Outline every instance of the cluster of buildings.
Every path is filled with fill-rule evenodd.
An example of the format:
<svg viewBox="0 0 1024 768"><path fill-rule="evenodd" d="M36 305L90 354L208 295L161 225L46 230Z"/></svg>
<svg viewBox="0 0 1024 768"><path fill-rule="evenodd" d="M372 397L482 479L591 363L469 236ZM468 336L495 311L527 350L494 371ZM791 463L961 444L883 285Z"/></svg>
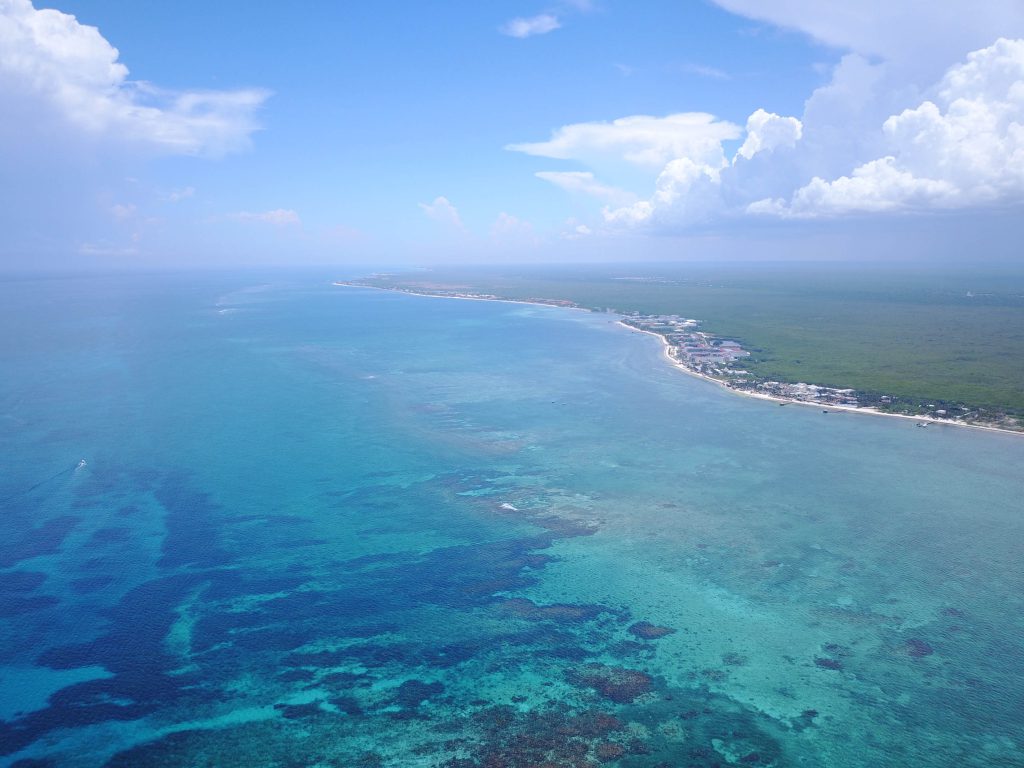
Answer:
<svg viewBox="0 0 1024 768"><path fill-rule="evenodd" d="M852 389L839 389L803 383L790 383L771 381L763 381L750 386L740 388L775 397L798 401L818 403L825 405L857 407L861 405L857 397L857 393Z"/></svg>
<svg viewBox="0 0 1024 768"><path fill-rule="evenodd" d="M716 379L733 389L789 400L818 403L825 405L859 407L856 391L850 389L839 389L809 384L758 380L737 365L749 354L737 341L719 338L698 329L698 321L676 315L643 315L634 313L623 318L626 325L662 336L668 345L668 356L690 371Z"/></svg>
<svg viewBox="0 0 1024 768"><path fill-rule="evenodd" d="M623 317L623 324L662 336L668 345L670 357L690 370L707 376L732 380L745 376L747 372L735 367L736 362L750 355L737 341L720 339L698 330L698 321L674 315L642 315L636 313Z"/></svg>

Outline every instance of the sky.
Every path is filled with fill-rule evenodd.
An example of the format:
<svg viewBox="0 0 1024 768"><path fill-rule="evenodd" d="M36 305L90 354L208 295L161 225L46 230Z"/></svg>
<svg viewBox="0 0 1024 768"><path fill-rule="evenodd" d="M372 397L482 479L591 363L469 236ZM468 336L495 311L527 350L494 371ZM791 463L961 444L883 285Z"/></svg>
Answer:
<svg viewBox="0 0 1024 768"><path fill-rule="evenodd" d="M647 0L495 0L491 2L271 3L234 2L125 3L118 0L0 0L0 270L252 265L486 263L715 259L1020 259L1024 222L1024 3L1019 0L859 0Z"/></svg>

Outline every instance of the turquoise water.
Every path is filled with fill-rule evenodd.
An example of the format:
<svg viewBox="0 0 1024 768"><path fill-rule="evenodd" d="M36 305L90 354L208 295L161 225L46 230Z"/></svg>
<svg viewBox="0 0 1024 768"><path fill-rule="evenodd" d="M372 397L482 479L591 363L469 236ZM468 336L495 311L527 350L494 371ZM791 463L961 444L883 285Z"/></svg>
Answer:
<svg viewBox="0 0 1024 768"><path fill-rule="evenodd" d="M0 719L0 764L26 766L770 766L1024 766L1024 437L791 407L743 398L669 368L656 339L626 331L609 316L515 304L443 300L332 286L325 276L209 276L15 280L0 284L0 456Z"/></svg>

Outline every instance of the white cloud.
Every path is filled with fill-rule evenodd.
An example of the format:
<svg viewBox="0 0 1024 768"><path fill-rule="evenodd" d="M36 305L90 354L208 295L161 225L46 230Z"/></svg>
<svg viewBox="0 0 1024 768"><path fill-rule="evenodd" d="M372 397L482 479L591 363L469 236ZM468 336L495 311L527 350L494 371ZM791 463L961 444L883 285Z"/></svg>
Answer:
<svg viewBox="0 0 1024 768"><path fill-rule="evenodd" d="M744 129L704 112L686 112L661 117L634 115L607 122L577 122L555 129L547 141L509 144L507 150L583 164L587 170L543 171L535 175L570 192L588 194L605 202L602 214L608 230L623 227L669 230L753 214L803 218L921 210L1024 204L1024 38L1024 24L1022 0L993 0L976 6L972 0L868 0L851 4L822 3L817 0L712 0L720 6L747 17L798 30L827 45L846 51L834 68L830 82L811 93L801 116L784 116L762 107L750 114ZM742 143L727 160L725 143L742 138ZM714 77L717 73L690 66L688 70Z"/></svg>
<svg viewBox="0 0 1024 768"><path fill-rule="evenodd" d="M781 199L759 200L747 209L753 212L799 217L825 216L846 213L932 208L949 208L1024 201L1024 40L1003 40L970 54L965 63L952 67L934 90L936 97L888 118L881 127L888 155L859 165L849 174L828 181L818 176L796 191L788 203Z"/></svg>
<svg viewBox="0 0 1024 768"><path fill-rule="evenodd" d="M296 211L289 209L275 209L262 212L253 212L243 211L232 215L232 218L243 221L266 223L277 226L282 226L299 225L301 222L300 218Z"/></svg>
<svg viewBox="0 0 1024 768"><path fill-rule="evenodd" d="M166 196L166 200L173 203L179 202L185 199L192 197L196 191L191 185L183 188L171 190Z"/></svg>
<svg viewBox="0 0 1024 768"><path fill-rule="evenodd" d="M591 236L595 233L591 227L573 217L569 217L565 222L566 229L562 231L561 237L566 240L580 240Z"/></svg>
<svg viewBox="0 0 1024 768"><path fill-rule="evenodd" d="M139 254L138 248L131 246L118 246L103 242L99 243L83 243L79 246L78 251L80 255L92 257L122 257L135 256Z"/></svg>
<svg viewBox="0 0 1024 768"><path fill-rule="evenodd" d="M465 229L455 206L445 196L437 196L431 204L419 203L418 205L428 217L443 224L446 224L460 230Z"/></svg>
<svg viewBox="0 0 1024 768"><path fill-rule="evenodd" d="M571 124L558 129L548 142L510 145L507 149L545 157L576 160L595 166L614 167L616 162L644 170L661 169L655 184L655 194L648 200L637 200L636 194L599 182L590 171L540 172L537 176L570 191L589 194L607 202L603 215L605 222L614 226L635 226L648 224L661 217L658 212L671 208L688 208L681 220L705 219L709 209L708 201L702 199L710 185L717 184L720 172L728 165L722 142L739 138L742 130L737 126L706 113L680 113L661 117L639 115L621 118L610 122Z"/></svg>
<svg viewBox="0 0 1024 768"><path fill-rule="evenodd" d="M767 3L762 0L712 0L727 10L750 18L801 31L830 46L884 59L913 75L920 75L931 83L948 64L963 57L967 52L988 45L1000 36L1024 37L1024 13L1019 0L941 0L860 0L854 3L822 2L818 0L777 0Z"/></svg>
<svg viewBox="0 0 1024 768"><path fill-rule="evenodd" d="M718 205L718 188L722 165L714 166L700 163L683 156L669 162L658 176L655 186L655 192L650 200L641 200L631 205L616 209L606 208L603 213L606 222L615 225L634 226L651 223L657 220L669 225L687 225L705 220Z"/></svg>
<svg viewBox="0 0 1024 768"><path fill-rule="evenodd" d="M697 64L687 64L683 66L683 71L703 77L721 80L728 80L732 78L728 73L718 68L710 66Z"/></svg>
<svg viewBox="0 0 1024 768"><path fill-rule="evenodd" d="M515 246L536 246L540 241L532 224L506 212L501 212L498 216L491 228L491 238L499 244Z"/></svg>
<svg viewBox="0 0 1024 768"><path fill-rule="evenodd" d="M562 0L562 5L566 7L571 8L581 13L587 13L593 11L595 7L593 0Z"/></svg>
<svg viewBox="0 0 1024 768"><path fill-rule="evenodd" d="M789 206L780 200L760 200L747 207L749 213L773 214L785 217L812 217L822 215L834 215L858 212L877 212L906 207L920 207L951 202L957 195L956 187L943 180L920 178L898 167L895 157L889 156L859 166L851 174L829 182L817 177L796 192Z"/></svg>
<svg viewBox="0 0 1024 768"><path fill-rule="evenodd" d="M549 13L545 13L526 18L522 17L512 19L500 27L499 31L504 35L521 39L536 35L543 35L560 28L561 24L557 16Z"/></svg>
<svg viewBox="0 0 1024 768"><path fill-rule="evenodd" d="M111 207L110 211L114 218L118 220L125 220L134 216L136 212L136 206L133 204L115 204Z"/></svg>
<svg viewBox="0 0 1024 768"><path fill-rule="evenodd" d="M551 171L541 171L534 175L539 178L549 182L569 192L584 194L608 201L624 202L635 196L624 190L604 184L596 180L592 172L574 171L555 172Z"/></svg>
<svg viewBox="0 0 1024 768"><path fill-rule="evenodd" d="M247 147L251 133L258 128L254 113L269 95L264 90L166 92L149 84L129 81L127 67L118 60L118 51L93 27L80 24L74 16L51 9L35 9L29 0L0 0L0 102L7 112L29 117L36 131L40 120L54 120L79 133L177 154L219 154Z"/></svg>
<svg viewBox="0 0 1024 768"><path fill-rule="evenodd" d="M588 162L600 161L601 157L617 157L635 165L657 168L661 167L671 160L683 156L706 162L717 162L722 156L721 141L738 138L742 131L739 127L726 121L717 120L713 115L699 112L688 112L659 117L640 115L625 117L609 122L591 122L566 125L556 130L548 142L509 144L506 149L531 155L559 159L572 159Z"/></svg>
<svg viewBox="0 0 1024 768"><path fill-rule="evenodd" d="M750 160L756 153L764 151L771 152L780 147L794 147L802 135L802 124L797 118L780 116L758 108L748 119L746 126L746 138L737 152L737 156Z"/></svg>
<svg viewBox="0 0 1024 768"><path fill-rule="evenodd" d="M649 196L624 202L614 193L630 194L598 180L590 171L540 172L537 176L570 191L586 193L608 202L601 214L608 226L670 230L747 214L802 218L1024 204L1024 40L999 39L993 44L971 53L928 90L903 86L885 62L873 63L857 53L842 58L830 83L809 97L802 120L758 109L747 118L744 140L729 163L722 142L741 137L740 128L701 112L664 117L632 116L610 122L570 124L555 131L548 142L510 145L508 149L611 168L614 160L642 169L660 169Z"/></svg>

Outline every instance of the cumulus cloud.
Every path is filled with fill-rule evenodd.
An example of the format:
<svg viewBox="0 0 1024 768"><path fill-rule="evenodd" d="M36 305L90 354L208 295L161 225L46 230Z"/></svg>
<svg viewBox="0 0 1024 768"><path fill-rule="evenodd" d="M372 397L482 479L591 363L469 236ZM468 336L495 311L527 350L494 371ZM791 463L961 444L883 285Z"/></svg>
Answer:
<svg viewBox="0 0 1024 768"><path fill-rule="evenodd" d="M508 145L507 149L544 157L578 162L599 170L615 169L614 162L651 174L653 192L622 202L637 183L611 185L590 171L543 171L536 176L572 192L582 192L604 200L603 219L608 228L653 228L665 231L752 214L797 218L1003 206L1024 203L1024 40L1002 38L960 57L960 62L920 84L908 80L908 68L877 57L884 54L907 59L906 53L884 37L875 45L869 32L879 24L860 6L831 7L831 15L807 0L782 0L768 9L744 0L714 0L750 16L801 29L817 39L854 50L840 59L829 82L809 96L802 117L780 115L760 107L750 115L743 129L706 113L681 113L665 117L631 116L612 121L569 124L554 131L548 141ZM952 49L1007 22L1007 5L997 0L974 16L962 8L951 16L944 6L922 24L943 29L937 37ZM881 16L907 26L914 13L925 14L925 5L913 1L893 3ZM729 161L724 150L728 141L743 138ZM917 29L907 32L914 48L921 33ZM879 3L866 0L865 9Z"/></svg>
<svg viewBox="0 0 1024 768"><path fill-rule="evenodd" d="M723 146L724 136L735 138L733 130L706 144L689 145L689 152L668 161L661 170L655 182L655 190L650 198L615 208L608 206L602 212L607 224L631 227L654 224L672 227L686 226L710 220L724 208L722 191L723 177L738 163L744 163L760 153L770 153L780 148L793 148L801 137L802 124L794 117L784 117L758 109L747 121L745 139L731 163L727 160Z"/></svg>
<svg viewBox="0 0 1024 768"><path fill-rule="evenodd" d="M783 117L758 108L747 120L745 140L737 152L737 156L749 160L759 152L766 151L770 152L779 147L794 147L803 134L801 121L793 117Z"/></svg>
<svg viewBox="0 0 1024 768"><path fill-rule="evenodd" d="M437 196L431 204L419 203L419 207L423 210L426 215L433 220L453 227L460 230L465 229L456 208L445 196Z"/></svg>
<svg viewBox="0 0 1024 768"><path fill-rule="evenodd" d="M549 13L544 13L531 17L520 17L512 19L501 26L499 30L503 35L521 39L536 35L543 35L560 28L561 24L557 16Z"/></svg>
<svg viewBox="0 0 1024 768"><path fill-rule="evenodd" d="M219 154L247 147L250 135L259 127L254 115L269 93L254 88L229 91L167 91L146 83L129 81L127 67L119 61L119 53L94 27L80 24L74 16L51 9L35 9L29 0L0 0L0 101L9 113L31 116L33 126L43 120L59 122L79 134L122 142L173 154Z"/></svg>
<svg viewBox="0 0 1024 768"><path fill-rule="evenodd" d="M599 161L604 157L619 157L634 165L658 168L673 159L684 156L708 162L718 162L722 156L721 141L739 138L742 129L732 123L716 119L713 115L699 112L688 112L659 117L638 115L620 118L609 122L591 122L566 125L556 130L547 142L510 144L506 149L536 156L559 159L572 159L588 162Z"/></svg>
<svg viewBox="0 0 1024 768"><path fill-rule="evenodd" d="M279 226L299 225L301 221L297 212L290 209L275 209L262 212L253 212L243 211L232 215L232 218L242 221L264 223Z"/></svg>
<svg viewBox="0 0 1024 768"><path fill-rule="evenodd" d="M542 157L579 161L595 167L612 167L618 162L646 171L660 169L653 198L639 201L635 194L599 181L591 171L540 172L535 175L569 191L587 194L602 199L607 203L602 215L608 224L623 226L634 226L650 222L665 208L689 206L687 218L699 211L700 218L706 216L707 204L691 205L686 202L704 191L708 184L717 184L721 170L729 165L722 142L738 139L743 132L738 126L705 113L679 113L661 117L635 115L611 121L571 124L556 130L549 141L509 145L507 149Z"/></svg>
<svg viewBox="0 0 1024 768"><path fill-rule="evenodd" d="M889 117L881 128L888 154L858 165L852 172L829 181L817 176L795 192L789 202L777 198L756 201L748 207L749 212L805 217L911 209L964 207L1002 202L1024 202L1024 40L999 39L995 44L969 54L965 63L952 67L934 90L935 98Z"/></svg>
<svg viewBox="0 0 1024 768"><path fill-rule="evenodd" d="M718 206L718 188L722 166L708 165L683 156L668 163L657 178L654 195L648 200L641 200L631 205L615 209L605 208L603 212L604 219L609 224L631 226L652 223L656 221L669 225L687 225L706 220Z"/></svg>

